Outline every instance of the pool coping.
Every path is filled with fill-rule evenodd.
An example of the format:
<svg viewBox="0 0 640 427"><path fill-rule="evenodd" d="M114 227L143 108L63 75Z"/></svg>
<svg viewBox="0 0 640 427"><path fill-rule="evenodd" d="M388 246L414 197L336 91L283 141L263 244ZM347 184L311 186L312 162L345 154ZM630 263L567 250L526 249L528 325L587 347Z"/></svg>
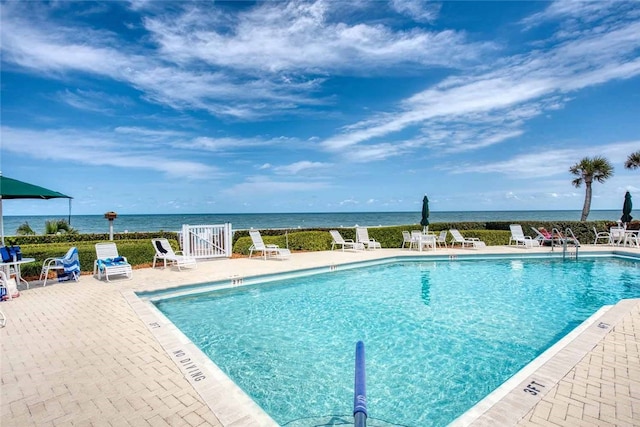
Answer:
<svg viewBox="0 0 640 427"><path fill-rule="evenodd" d="M273 427L279 426L259 405L234 382L186 336L150 302L139 298L133 290L122 291L123 296L166 352L184 376L224 426L250 426Z"/></svg>
<svg viewBox="0 0 640 427"><path fill-rule="evenodd" d="M234 287L247 286L287 278L410 260L429 261L450 261L492 259L546 259L561 258L563 253L488 254L470 253L439 256L399 255L369 260L343 263L246 277L236 276L206 284L179 285L148 291L123 290L122 295L203 400L224 426L279 426L274 420L151 303L160 295L172 295L161 299ZM572 331L471 408L457 418L449 425L453 427L493 425L514 425L521 419L620 321L640 299L628 299L600 309ZM638 254L609 251L586 252L587 257L610 257L638 259Z"/></svg>

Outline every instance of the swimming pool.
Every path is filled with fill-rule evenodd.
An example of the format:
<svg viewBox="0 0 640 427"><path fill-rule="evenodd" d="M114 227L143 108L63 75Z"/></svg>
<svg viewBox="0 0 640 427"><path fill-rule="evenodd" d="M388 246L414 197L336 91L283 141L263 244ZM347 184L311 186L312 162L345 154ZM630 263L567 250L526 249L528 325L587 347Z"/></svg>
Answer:
<svg viewBox="0 0 640 427"><path fill-rule="evenodd" d="M367 381L370 416L398 425L417 426L446 425L494 389L603 305L612 304L621 299L640 296L640 264L634 261L608 258L596 258L577 261L543 260L421 261L402 262L290 279L259 285L156 301L155 305L282 426L303 418L350 414L353 395L353 349L357 340L364 340L367 348Z"/></svg>

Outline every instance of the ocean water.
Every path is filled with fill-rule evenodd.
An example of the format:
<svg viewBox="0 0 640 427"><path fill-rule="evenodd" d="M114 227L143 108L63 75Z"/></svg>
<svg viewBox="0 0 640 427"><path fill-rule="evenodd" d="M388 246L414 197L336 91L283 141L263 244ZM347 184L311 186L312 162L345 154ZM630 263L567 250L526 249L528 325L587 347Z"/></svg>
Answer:
<svg viewBox="0 0 640 427"><path fill-rule="evenodd" d="M266 213L244 214L184 214L162 215L119 215L114 221L114 232L177 231L181 230L183 224L196 225L231 223L233 229L239 230L252 228L261 229L332 227L353 227L357 225L372 227L379 226L419 224L421 217L420 212L349 212L347 213ZM566 210L556 211L435 211L430 212L430 222L501 221L575 221L580 219L580 211ZM69 219L65 216L4 216L4 231L7 236L15 235L16 229L26 221L36 233L43 233L46 220ZM71 226L81 233L109 233L108 221L101 215L71 215ZM590 213L588 220L605 220L616 221L621 217L621 211L613 210L597 210Z"/></svg>

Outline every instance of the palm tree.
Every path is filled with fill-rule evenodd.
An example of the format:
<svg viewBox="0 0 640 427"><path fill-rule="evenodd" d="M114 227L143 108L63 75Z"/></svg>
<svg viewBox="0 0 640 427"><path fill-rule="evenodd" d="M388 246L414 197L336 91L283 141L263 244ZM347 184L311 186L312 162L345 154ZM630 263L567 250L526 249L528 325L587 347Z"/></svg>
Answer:
<svg viewBox="0 0 640 427"><path fill-rule="evenodd" d="M71 234L78 234L78 231L70 226L66 220L61 219L59 220L47 220L45 223L45 234L60 234L64 233Z"/></svg>
<svg viewBox="0 0 640 427"><path fill-rule="evenodd" d="M36 234L34 230L31 227L28 222L25 222L19 226L16 230L16 234L19 235L34 235Z"/></svg>
<svg viewBox="0 0 640 427"><path fill-rule="evenodd" d="M582 211L581 221L586 221L590 210L592 195L592 184L594 180L598 182L602 183L613 175L613 167L606 158L598 156L592 158L586 157L576 164L572 166L569 170L572 174L578 177L571 182L575 187L579 188L584 181L586 189L585 199Z"/></svg>
<svg viewBox="0 0 640 427"><path fill-rule="evenodd" d="M637 151L631 154L630 154L628 158L625 163L625 168L630 169L635 169L640 168L640 151Z"/></svg>

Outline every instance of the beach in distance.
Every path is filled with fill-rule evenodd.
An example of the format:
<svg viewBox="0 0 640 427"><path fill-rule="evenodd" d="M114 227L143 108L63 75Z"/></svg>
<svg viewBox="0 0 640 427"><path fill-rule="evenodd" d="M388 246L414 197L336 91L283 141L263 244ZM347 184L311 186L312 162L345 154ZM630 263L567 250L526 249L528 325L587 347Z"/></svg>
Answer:
<svg viewBox="0 0 640 427"><path fill-rule="evenodd" d="M342 213L264 213L242 214L195 214L119 215L114 221L114 232L180 231L183 224L196 225L206 225L231 223L234 230L240 230L253 228L258 229L353 227L357 225L370 227L381 226L420 224L421 212L344 212ZM429 218L431 223L444 222L508 221L579 221L581 212L576 210L564 210L542 211L432 211ZM18 227L26 221L37 234L43 234L46 220L68 219L67 216L41 216L4 216L4 231L7 236L15 235ZM109 229L108 221L101 215L71 215L71 226L81 233L107 233ZM621 210L592 210L587 220L603 220L616 221L621 217Z"/></svg>

